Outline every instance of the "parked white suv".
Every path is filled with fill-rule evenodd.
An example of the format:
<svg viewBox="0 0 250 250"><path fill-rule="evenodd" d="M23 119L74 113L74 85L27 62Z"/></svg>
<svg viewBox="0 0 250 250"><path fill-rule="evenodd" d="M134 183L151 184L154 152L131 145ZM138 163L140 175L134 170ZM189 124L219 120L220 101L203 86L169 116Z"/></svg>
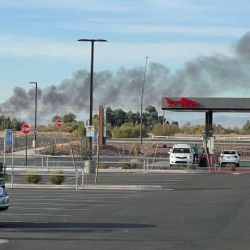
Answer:
<svg viewBox="0 0 250 250"><path fill-rule="evenodd" d="M193 156L191 146L187 144L175 144L171 150L170 151L170 166L177 165L192 165L193 161Z"/></svg>
<svg viewBox="0 0 250 250"><path fill-rule="evenodd" d="M218 159L219 160L219 164L222 166L223 165L229 164L233 164L238 167L239 167L240 163L240 154L235 150L223 150L220 155Z"/></svg>

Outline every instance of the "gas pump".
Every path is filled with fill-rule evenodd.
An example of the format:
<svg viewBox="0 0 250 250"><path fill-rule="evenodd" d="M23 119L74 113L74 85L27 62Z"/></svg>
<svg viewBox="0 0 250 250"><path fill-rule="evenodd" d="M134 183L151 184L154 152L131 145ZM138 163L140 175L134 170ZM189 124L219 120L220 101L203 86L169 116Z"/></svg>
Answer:
<svg viewBox="0 0 250 250"><path fill-rule="evenodd" d="M210 137L209 139L208 137L207 143L208 153L210 154L214 154L214 137Z"/></svg>

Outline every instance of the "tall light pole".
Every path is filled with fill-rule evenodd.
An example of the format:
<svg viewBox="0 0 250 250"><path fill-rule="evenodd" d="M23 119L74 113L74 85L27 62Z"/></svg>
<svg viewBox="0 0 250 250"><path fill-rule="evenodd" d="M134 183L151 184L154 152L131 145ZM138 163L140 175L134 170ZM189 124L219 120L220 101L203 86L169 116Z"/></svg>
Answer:
<svg viewBox="0 0 250 250"><path fill-rule="evenodd" d="M38 93L37 88L37 82L30 82L30 84L35 84L35 128L34 132L35 142L34 149L35 147L35 152L36 154L37 140L37 97Z"/></svg>
<svg viewBox="0 0 250 250"><path fill-rule="evenodd" d="M148 57L146 57L145 62L144 76L143 81L142 87L141 98L141 107L140 122L140 142L142 145L142 117L143 113L142 115L143 107L143 102L144 88L146 79L147 63Z"/></svg>
<svg viewBox="0 0 250 250"><path fill-rule="evenodd" d="M91 42L91 60L90 77L90 104L89 119L89 123L90 127L92 125L92 121L93 105L93 82L94 64L94 43L97 42L107 42L107 40L101 39L80 39L77 41L84 42ZM91 147L92 145L92 139L90 136L89 141Z"/></svg>

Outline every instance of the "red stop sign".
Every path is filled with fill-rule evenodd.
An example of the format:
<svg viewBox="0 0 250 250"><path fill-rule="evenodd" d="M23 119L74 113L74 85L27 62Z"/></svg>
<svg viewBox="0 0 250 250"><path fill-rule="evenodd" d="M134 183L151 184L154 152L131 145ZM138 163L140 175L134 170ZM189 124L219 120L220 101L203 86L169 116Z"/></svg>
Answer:
<svg viewBox="0 0 250 250"><path fill-rule="evenodd" d="M22 133L24 133L26 135L30 133L30 125L28 123L24 123L21 128Z"/></svg>
<svg viewBox="0 0 250 250"><path fill-rule="evenodd" d="M56 127L60 128L63 124L64 123L63 120L59 119L58 118L55 122Z"/></svg>

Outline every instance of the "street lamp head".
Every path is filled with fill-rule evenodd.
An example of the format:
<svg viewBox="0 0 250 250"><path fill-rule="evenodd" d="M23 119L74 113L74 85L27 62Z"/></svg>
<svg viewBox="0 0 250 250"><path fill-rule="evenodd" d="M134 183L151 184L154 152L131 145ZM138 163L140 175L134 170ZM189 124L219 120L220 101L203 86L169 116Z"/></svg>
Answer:
<svg viewBox="0 0 250 250"><path fill-rule="evenodd" d="M28 82L31 84L36 84L37 86L37 82Z"/></svg>
<svg viewBox="0 0 250 250"><path fill-rule="evenodd" d="M83 42L107 42L107 40L103 39L78 39L78 41Z"/></svg>

